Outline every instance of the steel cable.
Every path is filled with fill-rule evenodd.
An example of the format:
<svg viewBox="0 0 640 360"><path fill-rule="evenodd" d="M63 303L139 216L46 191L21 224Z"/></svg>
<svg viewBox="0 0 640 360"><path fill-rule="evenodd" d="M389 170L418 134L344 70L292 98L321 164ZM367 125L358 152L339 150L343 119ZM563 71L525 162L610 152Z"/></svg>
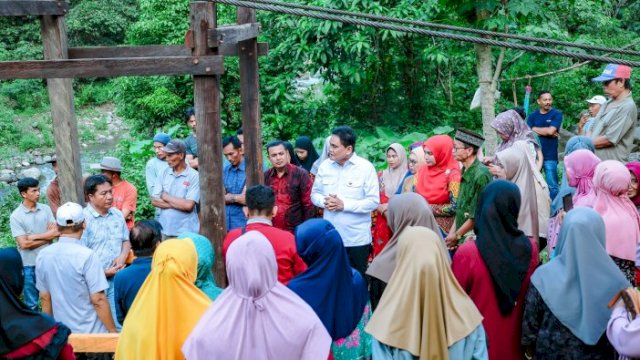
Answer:
<svg viewBox="0 0 640 360"><path fill-rule="evenodd" d="M474 43L484 45L508 48L559 56L605 63L613 63L625 65L633 67L640 67L640 61L633 61L603 56L577 53L570 51L551 49L543 47L520 44L477 37L449 33L397 25L374 21L350 18L311 11L291 9L280 6L237 0L214 0L214 2L259 10L283 13L291 15L316 18L319 19L339 22L352 25L369 27L407 33L413 33L422 35Z"/></svg>
<svg viewBox="0 0 640 360"><path fill-rule="evenodd" d="M408 20L385 16L322 7L309 5L297 4L286 2L271 0L251 0L251 2L269 5L280 6L333 14L365 18L385 22L390 22L455 31L471 33L486 36L492 36L553 45L564 46L589 50L599 51L629 55L640 56L640 51L618 48L611 48L603 46L584 44L579 44L571 42L551 39L530 37L521 35L490 31L451 25L413 20Z"/></svg>

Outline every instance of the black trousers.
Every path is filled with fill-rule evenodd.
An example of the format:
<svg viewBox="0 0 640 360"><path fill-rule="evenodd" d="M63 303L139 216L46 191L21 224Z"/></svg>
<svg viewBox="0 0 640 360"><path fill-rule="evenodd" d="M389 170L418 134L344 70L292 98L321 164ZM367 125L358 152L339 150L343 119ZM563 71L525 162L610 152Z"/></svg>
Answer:
<svg viewBox="0 0 640 360"><path fill-rule="evenodd" d="M371 244L366 245L349 247L345 247L351 266L355 269L362 275L363 279L366 279L365 274L368 264L368 260L371 250Z"/></svg>

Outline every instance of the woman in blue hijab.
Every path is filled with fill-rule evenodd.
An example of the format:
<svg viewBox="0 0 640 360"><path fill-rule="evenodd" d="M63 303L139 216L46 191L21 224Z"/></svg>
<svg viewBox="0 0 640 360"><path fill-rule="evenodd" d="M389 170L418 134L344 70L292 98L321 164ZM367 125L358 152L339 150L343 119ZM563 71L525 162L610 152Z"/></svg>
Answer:
<svg viewBox="0 0 640 360"><path fill-rule="evenodd" d="M222 292L223 290L217 286L213 277L212 269L215 259L215 254L210 241L205 237L199 234L190 232L185 232L178 237L181 239L191 239L195 246L198 258L197 267L197 277L195 283L196 287L203 291L211 300L215 300Z"/></svg>
<svg viewBox="0 0 640 360"><path fill-rule="evenodd" d="M310 219L297 227L295 236L298 253L308 267L306 271L289 281L288 287L297 294L311 306L324 325L334 341L332 352L335 359L358 359L370 356L371 352L371 338L363 330L370 315L370 310L367 304L368 300L367 284L361 275L350 266L349 260L340 235L331 223L322 219Z"/></svg>
<svg viewBox="0 0 640 360"><path fill-rule="evenodd" d="M525 352L537 359L604 359L611 358L612 348L607 339L605 332L611 313L607 303L620 291L631 286L629 282L606 252L605 245L605 226L602 217L591 208L579 207L568 212L562 225L556 251L557 255L546 264L538 268L531 277L531 285L526 299L522 330L522 345L526 348Z"/></svg>

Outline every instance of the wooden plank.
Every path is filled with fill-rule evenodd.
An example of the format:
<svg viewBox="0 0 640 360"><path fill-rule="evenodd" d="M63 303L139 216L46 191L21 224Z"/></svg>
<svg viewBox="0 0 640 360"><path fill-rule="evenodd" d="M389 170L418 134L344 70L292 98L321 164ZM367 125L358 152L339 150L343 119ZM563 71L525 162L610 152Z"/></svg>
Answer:
<svg viewBox="0 0 640 360"><path fill-rule="evenodd" d="M194 76L194 99L198 148L200 191L200 232L211 241L216 254L216 260L214 266L214 271L216 282L219 286L225 287L227 283L224 260L222 253L222 245L226 230L224 192L222 173L222 153L219 78L218 76ZM216 6L214 2L199 1L191 3L191 28L193 32L194 45L193 56L211 56L216 52L207 45L207 31L216 27Z"/></svg>
<svg viewBox="0 0 640 360"><path fill-rule="evenodd" d="M168 75L194 74L205 75L222 74L224 69L222 56L204 56L196 59L190 56L176 56L174 57L124 58L90 59L29 61L0 62L0 79L63 78L100 77L133 76Z"/></svg>
<svg viewBox="0 0 640 360"><path fill-rule="evenodd" d="M87 59L137 57L151 57L174 56L191 56L192 50L186 46L178 45L150 45L146 46L127 46L105 47L91 47L69 48L69 59ZM218 49L218 55L227 56L238 56L238 49L236 44L222 44ZM268 43L258 43L258 56L268 55Z"/></svg>
<svg viewBox="0 0 640 360"><path fill-rule="evenodd" d="M234 44L245 40L257 38L260 32L260 24L254 22L245 24L225 26L209 30L208 35L208 41L209 47L218 47L222 44Z"/></svg>
<svg viewBox="0 0 640 360"><path fill-rule="evenodd" d="M241 105L244 140L244 148L245 154L247 187L263 183L262 133L261 130L259 96L259 79L257 53L258 53L256 36L238 43ZM240 24L250 25L256 23L256 15L255 10L247 8L237 8L237 22Z"/></svg>
<svg viewBox="0 0 640 360"><path fill-rule="evenodd" d="M73 333L69 335L68 342L73 348L75 353L115 353L119 337L119 334L115 333L95 334L81 334Z"/></svg>
<svg viewBox="0 0 640 360"><path fill-rule="evenodd" d="M63 16L69 11L69 6L66 1L20 0L2 0L0 3L0 16L32 16L55 15Z"/></svg>
<svg viewBox="0 0 640 360"><path fill-rule="evenodd" d="M55 78L57 79L47 79L47 86L53 123L53 131L56 147L59 185L61 193L61 204L68 202L73 202L84 205L84 193L82 185L79 138L74 110L74 97L71 79ZM67 51L68 47L64 17L60 16L41 16L41 33L44 50L44 59L49 60L67 59ZM7 75L13 78L16 73Z"/></svg>

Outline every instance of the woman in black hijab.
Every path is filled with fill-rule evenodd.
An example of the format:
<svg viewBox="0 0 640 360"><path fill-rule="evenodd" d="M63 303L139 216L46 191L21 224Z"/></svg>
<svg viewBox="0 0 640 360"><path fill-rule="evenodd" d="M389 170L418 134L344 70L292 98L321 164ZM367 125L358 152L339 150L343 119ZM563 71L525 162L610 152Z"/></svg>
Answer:
<svg viewBox="0 0 640 360"><path fill-rule="evenodd" d="M502 180L495 180L486 186L480 195L475 213L475 239L468 240L457 249L452 261L452 270L462 287L474 302L484 318L483 325L486 332L490 359L520 359L522 352L521 341L521 329L525 298L529 287L530 277L538 263L538 253L535 241L529 238L519 229L517 220L521 201L520 189L513 183Z"/></svg>
<svg viewBox="0 0 640 360"><path fill-rule="evenodd" d="M290 142L286 141L283 141L284 145L289 155L290 159L290 163L297 166L300 166L300 163L294 152L294 148L292 144Z"/></svg>
<svg viewBox="0 0 640 360"><path fill-rule="evenodd" d="M301 136L296 139L295 145L295 156L301 167L310 172L311 169L314 163L319 157L319 155L314 147L310 138L306 136Z"/></svg>
<svg viewBox="0 0 640 360"><path fill-rule="evenodd" d="M23 263L18 251L14 248L0 249L0 297L0 359L36 359L40 360L59 359L66 360L75 358L71 346L67 342L70 331L64 324L58 323L48 315L34 311L28 308L19 298L24 286Z"/></svg>

